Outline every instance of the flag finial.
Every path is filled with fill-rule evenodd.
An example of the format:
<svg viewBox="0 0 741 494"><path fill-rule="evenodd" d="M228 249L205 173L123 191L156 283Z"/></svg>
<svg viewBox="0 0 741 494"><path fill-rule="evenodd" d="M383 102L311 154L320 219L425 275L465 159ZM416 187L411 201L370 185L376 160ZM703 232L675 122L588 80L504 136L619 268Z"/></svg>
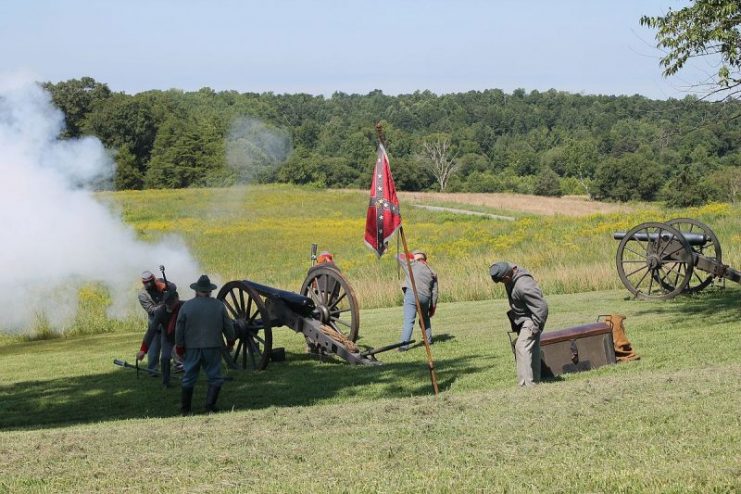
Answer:
<svg viewBox="0 0 741 494"><path fill-rule="evenodd" d="M377 138L379 143L385 147L386 147L386 141L382 123L378 121L375 126Z"/></svg>

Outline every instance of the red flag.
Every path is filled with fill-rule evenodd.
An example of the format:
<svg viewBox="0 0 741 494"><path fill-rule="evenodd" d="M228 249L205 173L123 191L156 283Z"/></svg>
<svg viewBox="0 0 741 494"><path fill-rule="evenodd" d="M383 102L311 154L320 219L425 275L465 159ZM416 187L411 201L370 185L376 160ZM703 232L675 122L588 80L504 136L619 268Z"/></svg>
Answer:
<svg viewBox="0 0 741 494"><path fill-rule="evenodd" d="M379 257L386 251L387 243L401 225L401 218L399 204L389 164L389 160L383 145L379 143L376 163L370 190L370 199L367 214L365 233L365 244L377 253Z"/></svg>

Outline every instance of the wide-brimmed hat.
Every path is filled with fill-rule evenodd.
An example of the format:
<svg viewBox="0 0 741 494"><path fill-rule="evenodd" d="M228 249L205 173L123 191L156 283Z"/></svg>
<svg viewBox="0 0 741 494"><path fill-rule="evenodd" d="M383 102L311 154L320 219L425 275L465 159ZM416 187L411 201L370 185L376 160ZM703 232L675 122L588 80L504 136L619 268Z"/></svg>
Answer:
<svg viewBox="0 0 741 494"><path fill-rule="evenodd" d="M197 282L190 285L190 288L198 292L208 292L212 291L218 287L211 282L208 276L204 274L200 276Z"/></svg>
<svg viewBox="0 0 741 494"><path fill-rule="evenodd" d="M511 263L505 262L496 262L490 266L490 275L493 281L497 282L501 282L504 277L511 271L512 267Z"/></svg>

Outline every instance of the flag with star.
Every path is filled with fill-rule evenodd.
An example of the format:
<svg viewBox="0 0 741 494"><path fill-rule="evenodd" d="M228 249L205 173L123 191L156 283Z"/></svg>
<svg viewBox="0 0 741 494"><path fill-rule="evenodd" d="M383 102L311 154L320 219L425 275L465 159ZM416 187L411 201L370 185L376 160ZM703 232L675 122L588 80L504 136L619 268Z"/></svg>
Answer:
<svg viewBox="0 0 741 494"><path fill-rule="evenodd" d="M374 172L370 190L370 199L367 213L365 233L365 244L374 251L380 258L386 250L390 239L401 226L401 218L398 198L396 193L394 181L391 173L388 156L383 144L379 143Z"/></svg>

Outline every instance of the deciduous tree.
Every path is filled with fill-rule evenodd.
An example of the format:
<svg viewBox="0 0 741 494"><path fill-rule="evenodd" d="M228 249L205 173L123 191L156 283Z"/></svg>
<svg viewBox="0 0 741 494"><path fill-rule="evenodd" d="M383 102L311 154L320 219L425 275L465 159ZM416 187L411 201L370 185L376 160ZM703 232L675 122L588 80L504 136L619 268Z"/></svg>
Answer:
<svg viewBox="0 0 741 494"><path fill-rule="evenodd" d="M428 168L438 183L440 192L444 192L450 178L458 168L458 163L454 152L452 151L449 137L445 135L436 135L422 141L422 149L419 158L424 167Z"/></svg>
<svg viewBox="0 0 741 494"><path fill-rule="evenodd" d="M741 3L737 0L694 0L691 5L676 11L671 10L664 16L651 17L643 16L640 20L641 24L657 29L656 38L658 42L658 47L668 51L661 61L665 76L673 75L683 68L689 59L697 57L717 57L721 63L717 73L709 83L705 83L708 95L721 93L727 98L737 99L741 91L741 33L738 28L741 23Z"/></svg>

